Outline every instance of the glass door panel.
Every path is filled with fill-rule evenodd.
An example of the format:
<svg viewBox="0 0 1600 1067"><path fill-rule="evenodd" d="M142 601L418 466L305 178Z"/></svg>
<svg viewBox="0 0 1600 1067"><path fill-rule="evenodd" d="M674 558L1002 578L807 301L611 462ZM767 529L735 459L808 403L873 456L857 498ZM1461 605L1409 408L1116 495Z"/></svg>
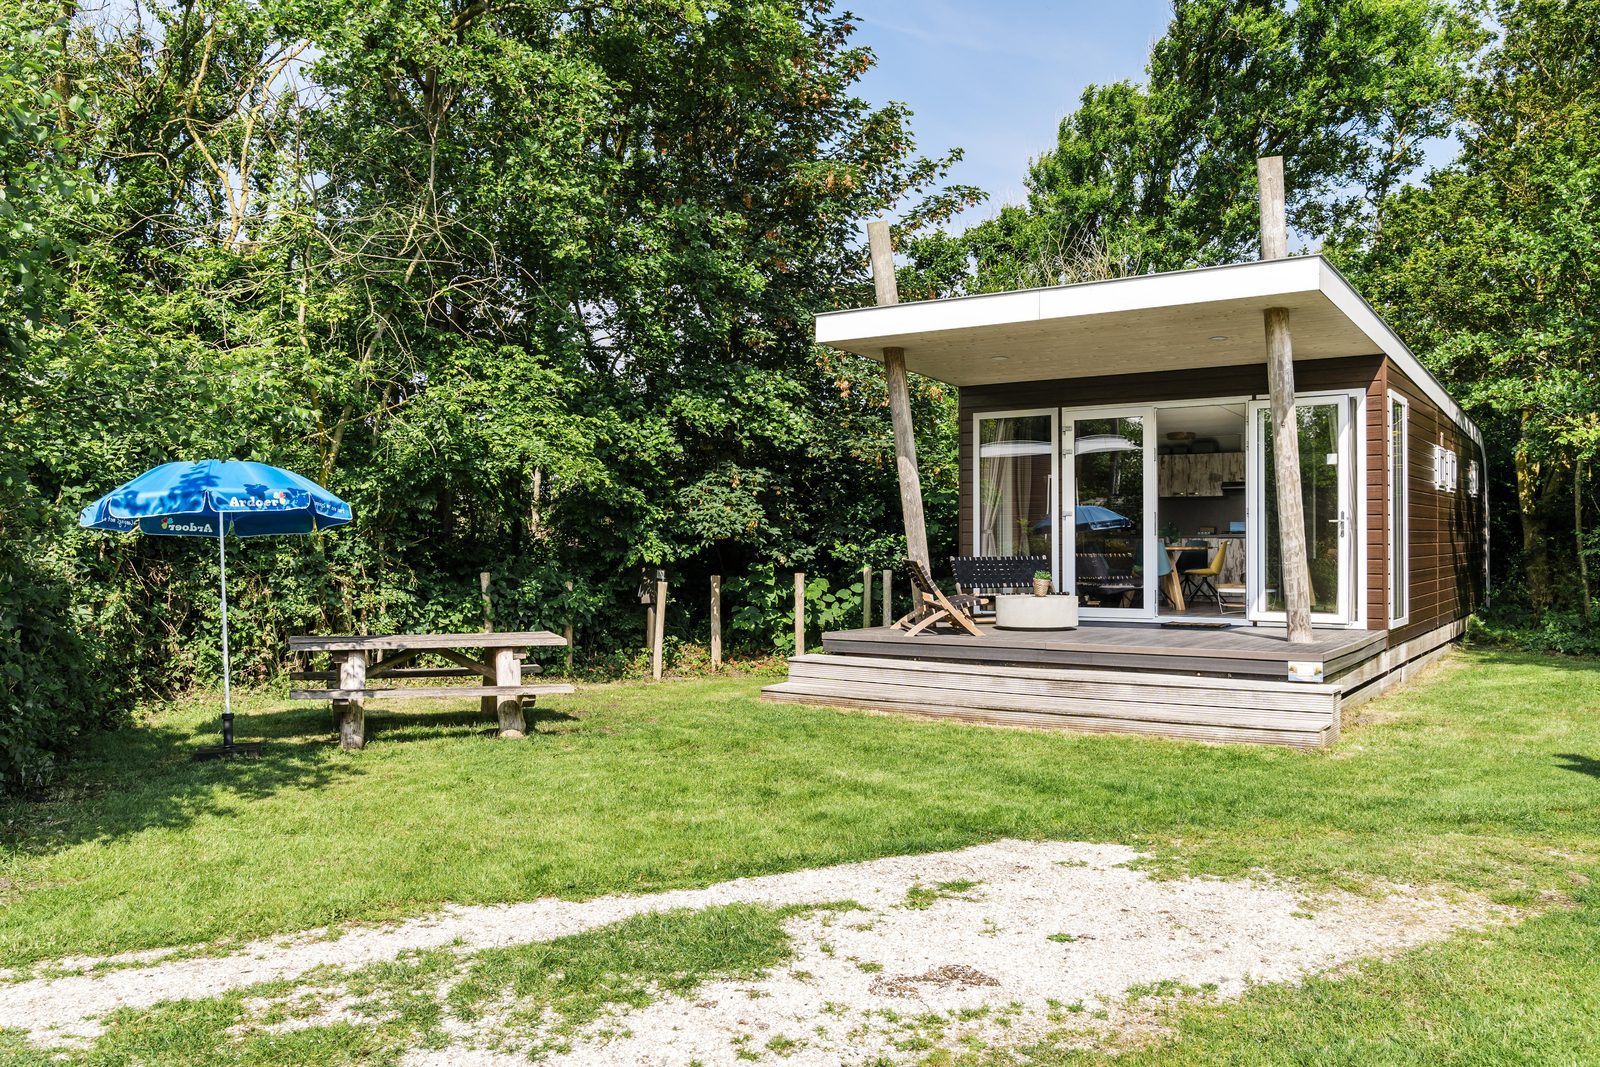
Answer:
<svg viewBox="0 0 1600 1067"><path fill-rule="evenodd" d="M1352 457L1350 434L1350 401L1344 398L1296 400L1305 537L1313 619L1319 622L1346 622L1350 619L1353 529L1351 506ZM1253 473L1259 485L1260 521L1252 524L1263 532L1255 553L1259 578L1254 599L1259 614L1281 616L1284 612L1281 546L1270 408L1260 404L1254 416L1257 462Z"/></svg>
<svg viewBox="0 0 1600 1067"><path fill-rule="evenodd" d="M1147 410L1136 413L1069 413L1066 446L1071 456L1070 492L1064 510L1064 551L1071 564L1071 588L1079 597L1080 607L1092 617L1153 617L1153 569L1146 565L1155 544L1150 518L1154 508L1154 457L1149 445L1153 421Z"/></svg>
<svg viewBox="0 0 1600 1067"><path fill-rule="evenodd" d="M1002 557L1040 555L1052 557L1052 527L1056 416L1054 410L1040 413L1011 413L977 418L978 447L974 550L977 555Z"/></svg>

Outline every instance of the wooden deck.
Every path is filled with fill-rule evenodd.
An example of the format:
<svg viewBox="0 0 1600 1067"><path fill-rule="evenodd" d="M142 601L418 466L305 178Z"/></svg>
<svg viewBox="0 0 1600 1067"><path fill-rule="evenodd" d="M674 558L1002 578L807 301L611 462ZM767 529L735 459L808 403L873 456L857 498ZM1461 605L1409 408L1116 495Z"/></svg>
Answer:
<svg viewBox="0 0 1600 1067"><path fill-rule="evenodd" d="M1385 631L1318 630L1312 644L1290 645L1282 627L1243 627L1215 630L1088 622L1077 630L1060 632L1001 631L987 625L981 638L943 632L908 638L903 632L883 627L824 634L825 653L792 657L787 681L763 689L765 700L859 708L1007 725L1144 734L1186 739L1322 747L1338 739L1343 712L1440 654L1460 631L1459 624L1436 630L1423 639L1390 648ZM1324 681L1288 682L1290 661L1320 663Z"/></svg>
<svg viewBox="0 0 1600 1067"><path fill-rule="evenodd" d="M980 664L1043 667L1100 668L1286 682L1289 661L1321 663L1325 681L1332 681L1384 650L1384 632L1343 629L1317 629L1313 644L1290 645L1283 627L1260 626L1200 629L1141 624L1084 622L1077 630L1054 632L1007 631L984 625L982 638L942 631L908 638L903 631L887 627L831 632L823 636L823 646L828 653Z"/></svg>

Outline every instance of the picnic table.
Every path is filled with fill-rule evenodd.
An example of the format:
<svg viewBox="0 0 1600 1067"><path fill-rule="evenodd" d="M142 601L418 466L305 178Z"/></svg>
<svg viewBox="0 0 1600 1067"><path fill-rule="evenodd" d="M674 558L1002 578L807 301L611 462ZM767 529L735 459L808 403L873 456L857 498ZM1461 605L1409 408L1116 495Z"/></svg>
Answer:
<svg viewBox="0 0 1600 1067"><path fill-rule="evenodd" d="M360 749L364 743L364 710L367 699L408 699L479 696L484 713L497 716L501 738L521 738L527 730L522 701L532 702L538 695L576 692L570 684L525 683L523 674L538 675L542 669L536 664L523 662L528 648L566 646L565 638L548 631L431 634L295 636L289 638L290 652L326 654L332 659L332 669L291 672L291 678L337 683L334 688L290 689L291 700L331 701L334 721L343 749ZM480 678L486 685L372 686L373 682L445 679L456 677ZM423 655L443 658L455 667L419 667L412 664Z"/></svg>

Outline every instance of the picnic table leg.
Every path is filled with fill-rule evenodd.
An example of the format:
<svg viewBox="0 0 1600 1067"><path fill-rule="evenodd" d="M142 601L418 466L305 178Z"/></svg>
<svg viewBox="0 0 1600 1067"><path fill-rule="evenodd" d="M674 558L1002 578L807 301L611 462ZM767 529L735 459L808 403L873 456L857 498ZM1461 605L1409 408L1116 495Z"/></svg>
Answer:
<svg viewBox="0 0 1600 1067"><path fill-rule="evenodd" d="M364 745L364 697L357 697L335 702L335 716L338 722L341 748L347 750L360 750ZM360 690L365 688L367 660L366 651L357 650L346 653L339 664L339 688L347 690Z"/></svg>
<svg viewBox="0 0 1600 1067"><path fill-rule="evenodd" d="M526 731L526 723L522 710L520 697L502 695L496 698L500 737L508 739L522 738ZM517 649L500 648L491 651L496 677L496 686L512 687L521 685L521 664Z"/></svg>

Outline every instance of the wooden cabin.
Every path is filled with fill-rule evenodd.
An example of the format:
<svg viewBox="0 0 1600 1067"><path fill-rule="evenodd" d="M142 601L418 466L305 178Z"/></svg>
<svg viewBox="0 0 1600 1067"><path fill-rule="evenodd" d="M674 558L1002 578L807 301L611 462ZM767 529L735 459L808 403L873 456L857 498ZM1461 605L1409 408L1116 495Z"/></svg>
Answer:
<svg viewBox="0 0 1600 1067"><path fill-rule="evenodd" d="M907 369L960 389L960 552L970 557L1044 556L1058 589L1077 596L1079 625L1071 630L1007 630L985 625L979 637L940 631L912 636L885 626L825 634L823 653L795 657L788 680L765 691L770 699L868 707L996 722L1316 746L1333 741L1349 709L1443 651L1486 594L1485 459L1479 430L1441 385L1333 266L1318 255L1036 289L848 310L816 317L817 342L872 359L902 348ZM1286 634L1263 317L1267 308L1288 308L1313 641L1291 644ZM949 561L932 560L935 578L951 589Z"/></svg>

